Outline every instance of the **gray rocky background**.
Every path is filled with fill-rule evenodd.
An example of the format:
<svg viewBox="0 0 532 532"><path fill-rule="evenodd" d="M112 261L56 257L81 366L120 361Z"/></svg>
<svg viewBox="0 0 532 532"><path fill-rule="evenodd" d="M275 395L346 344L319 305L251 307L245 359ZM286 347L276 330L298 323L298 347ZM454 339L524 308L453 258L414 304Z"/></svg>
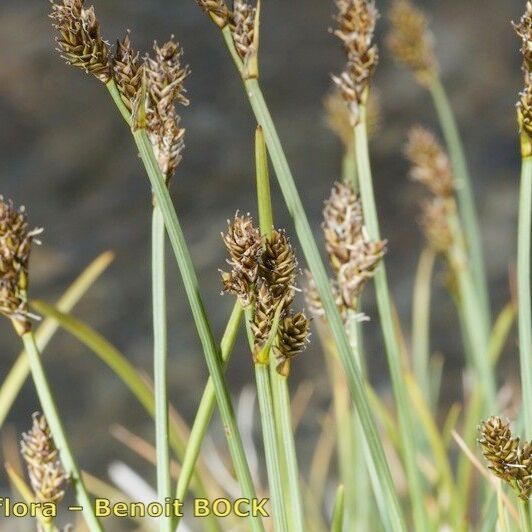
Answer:
<svg viewBox="0 0 532 532"><path fill-rule="evenodd" d="M151 374L151 339L149 278L149 188L128 133L103 87L95 80L63 64L54 51L46 0L4 0L0 8L0 193L27 206L32 225L44 226L43 245L32 254L32 296L53 301L98 253L111 248L117 253L114 263L74 312L110 339L138 367ZM192 74L187 83L191 106L182 113L187 130L185 158L172 184L172 194L186 233L214 329L220 335L233 303L229 297L221 298L218 270L226 259L219 233L237 209L254 212L253 169L253 120L239 80L215 27L202 15L193 0L95 0L104 35L112 41L131 27L135 44L143 50L173 34L182 42ZM444 80L460 122L473 176L488 265L493 308L497 310L509 299L508 270L514 260L519 161L517 148L514 105L521 82L517 40L509 23L524 9L524 0L420 1L431 14ZM323 123L322 99L330 84L330 73L342 68L343 55L328 31L333 3L327 0L264 0L261 59L262 84L317 236L322 202L340 171L341 145ZM406 165L400 153L408 126L417 122L437 127L430 99L405 71L395 66L382 45L382 60L375 80L382 106L381 130L373 145L374 174L383 234L390 240L388 260L391 287L404 325L409 328L413 277L422 239L416 224L419 189L406 181ZM117 421L152 441L152 424L112 373L68 335L60 332L46 351L46 364L65 422L83 466L104 476L108 462L118 458L135 465L152 481L154 475L111 438L108 427ZM169 259L170 361L170 393L175 406L190 421L207 377L206 367L175 264ZM459 332L451 304L441 288L435 295L432 347L445 355L444 400L447 404L460 396L462 355ZM293 383L311 380L316 390L300 433L303 471L329 399L318 342L293 366ZM375 320L366 327L371 377L383 394L389 393L385 358ZM227 376L235 397L251 379L250 358L240 341ZM27 428L38 401L28 382L8 419L17 432ZM19 345L7 322L0 322L0 381L15 360ZM503 361L501 377L516 381L515 335ZM293 231L275 185L275 214L279 224ZM376 317L371 295L367 297L367 314ZM378 38L382 42L387 21L382 17Z"/></svg>

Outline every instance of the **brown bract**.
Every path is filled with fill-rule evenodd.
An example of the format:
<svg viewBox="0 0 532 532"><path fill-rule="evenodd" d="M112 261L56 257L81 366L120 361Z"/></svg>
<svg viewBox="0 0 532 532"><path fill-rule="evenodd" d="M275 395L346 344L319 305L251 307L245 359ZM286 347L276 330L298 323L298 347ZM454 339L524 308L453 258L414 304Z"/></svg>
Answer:
<svg viewBox="0 0 532 532"><path fill-rule="evenodd" d="M52 11L50 15L58 32L56 39L62 56L67 63L82 69L87 72L92 74L105 83L109 82L112 77L108 43L102 39L98 22L93 7L85 8L83 0L62 0L61 4L52 2Z"/></svg>
<svg viewBox="0 0 532 532"><path fill-rule="evenodd" d="M31 329L30 316L27 298L27 293L29 281L28 272L31 245L35 238L42 230L38 229L30 231L28 226L26 214L24 208L16 209L11 201L5 201L0 195L0 312L15 322L20 333Z"/></svg>
<svg viewBox="0 0 532 532"><path fill-rule="evenodd" d="M31 485L38 501L49 503L59 503L64 497L68 478L60 461L58 451L55 446L50 429L44 416L39 413L34 413L32 429L28 432L23 434L21 444L21 453L26 464Z"/></svg>
<svg viewBox="0 0 532 532"><path fill-rule="evenodd" d="M367 94L371 78L378 62L378 48L373 42L375 26L379 15L374 2L370 0L335 0L339 12L335 17L337 28L334 33L342 42L347 58L347 63L343 72L333 78L348 108L352 127L360 122L360 106L366 102Z"/></svg>
<svg viewBox="0 0 532 532"><path fill-rule="evenodd" d="M422 85L427 86L438 72L438 66L433 47L433 36L429 29L428 22L425 14L408 0L394 0L389 15L391 26L391 31L387 39L388 45L395 59L406 66L411 70Z"/></svg>

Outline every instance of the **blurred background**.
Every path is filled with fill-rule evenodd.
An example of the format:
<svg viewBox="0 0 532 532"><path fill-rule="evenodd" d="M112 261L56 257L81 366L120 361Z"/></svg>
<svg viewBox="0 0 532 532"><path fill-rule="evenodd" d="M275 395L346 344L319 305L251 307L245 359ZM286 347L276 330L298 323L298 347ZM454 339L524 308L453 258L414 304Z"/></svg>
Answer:
<svg viewBox="0 0 532 532"><path fill-rule="evenodd" d="M103 334L146 374L151 375L151 319L149 266L150 190L128 132L101 83L64 63L54 51L48 1L3 0L0 13L0 177L0 193L27 207L31 225L44 227L43 244L32 253L31 296L53 302L92 259L109 248L116 252L116 260L73 312ZM130 28L135 46L146 52L155 38L161 43L173 33L183 46L192 74L186 82L191 105L182 111L187 146L184 159L172 183L172 193L194 260L213 327L220 338L234 300L220 296L219 270L226 256L219 234L237 209L254 213L253 140L255 125L238 77L217 31L192 0L95 0L104 37L112 42ZM458 118L469 160L482 227L494 311L500 310L510 296L508 277L514 263L519 161L514 106L521 83L518 43L509 21L520 17L525 0L452 0L442 1L417 1L430 15L443 77ZM308 213L319 239L322 203L340 172L341 144L324 123L323 98L331 86L330 74L341 70L344 58L336 40L328 33L334 3L326 0L265 0L261 36L261 75L263 87ZM437 127L430 97L407 72L393 63L383 42L387 26L387 2L379 1L381 60L374 83L380 94L381 126L372 144L375 183L383 234L389 239L388 267L391 286L405 331L409 332L413 279L423 239L417 225L420 188L408 182L402 148L408 127L415 123ZM155 472L114 439L108 428L117 422L152 442L154 438L152 423L118 380L99 360L65 333L59 332L45 352L46 364L68 431L83 467L105 478L109 464L118 459L131 465L152 483ZM208 375L189 309L173 259L168 259L170 330L170 395L175 406L190 423ZM320 348L317 342L293 365L292 384L308 383L313 392L298 435L303 471L310 458L330 399ZM460 397L462 384L460 334L449 298L441 287L435 290L431 348L444 356L444 402L448 404ZM371 378L381 395L389 394L387 368L376 321L365 326ZM29 381L11 411L4 434L26 431L38 402ZM235 400L252 381L251 361L241 337L227 374ZM6 320L0 321L0 380L4 379L19 352L19 343ZM515 332L501 366L501 380L517 381ZM274 184L276 220L294 234L278 190ZM366 299L366 314L376 316L371 288ZM224 446L222 431L212 431L212 438ZM0 471L0 491L8 482Z"/></svg>

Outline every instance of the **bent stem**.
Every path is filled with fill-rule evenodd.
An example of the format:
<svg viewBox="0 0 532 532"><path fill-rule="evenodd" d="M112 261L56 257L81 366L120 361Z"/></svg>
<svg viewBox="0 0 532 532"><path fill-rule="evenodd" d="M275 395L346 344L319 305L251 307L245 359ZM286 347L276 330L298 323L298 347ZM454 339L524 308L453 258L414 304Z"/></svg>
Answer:
<svg viewBox="0 0 532 532"><path fill-rule="evenodd" d="M444 88L439 78L434 77L429 88L442 129L448 149L457 182L457 194L461 217L463 221L466 244L471 260L471 267L476 288L481 304L482 316L485 322L485 327L490 328L491 318L487 278L482 246L482 239L478 221L478 216L474 200L474 195L463 147L453 111Z"/></svg>
<svg viewBox="0 0 532 532"><path fill-rule="evenodd" d="M362 376L352 359L351 350L329 283L328 277L290 169L282 148L277 132L257 80L244 80L247 95L258 123L263 129L267 146L286 205L295 225L296 232L308 265L316 283L317 289L325 310L329 323L348 381L352 397L359 414L374 464L382 487L383 505L390 516L389 521L395 531L406 531L406 526L396 491L370 405ZM240 73L242 72L242 64L235 49L230 29L227 25L222 31L226 43Z"/></svg>
<svg viewBox="0 0 532 532"><path fill-rule="evenodd" d="M171 497L171 481L170 468L168 412L167 377L167 337L165 279L165 225L160 211L155 204L152 216L152 284L154 352L154 385L155 407L156 454L157 462L157 493L160 504ZM172 516L161 518L160 531L172 532Z"/></svg>
<svg viewBox="0 0 532 532"><path fill-rule="evenodd" d="M276 371L276 365L274 357L270 357L270 376L276 426L278 446L282 454L283 464L286 469L284 481L288 488L289 504L287 504L289 521L289 529L298 532L304 532L303 507L299 482L299 472L291 416L290 397L287 378ZM256 180L260 230L262 237L269 238L274 225L271 198L267 154L262 128L258 126L256 131L255 144L256 170Z"/></svg>
<svg viewBox="0 0 532 532"><path fill-rule="evenodd" d="M212 378L209 378L203 393L190 434L182 462L181 471L178 479L176 495L177 499L183 501L186 497L191 479L193 475L195 465L201 450L201 446L208 428L214 409L216 400L214 387ZM243 310L239 302L237 300L227 325L221 343L221 353L222 361L225 369L231 355L238 332L242 318Z"/></svg>
<svg viewBox="0 0 532 532"><path fill-rule="evenodd" d="M522 166L520 190L518 230L518 252L517 271L518 293L518 322L521 372L524 416L526 438L532 438L532 319L530 281L531 272L530 267L532 220L532 157L523 158Z"/></svg>
<svg viewBox="0 0 532 532"><path fill-rule="evenodd" d="M395 331L393 313L385 266L383 261L377 269L375 276L375 285L377 302L395 399L398 413L403 455L414 515L415 528L419 531L429 530L421 479L415 456L415 446L412 438L415 433L411 407L404 382L403 371L401 367L400 351ZM374 194L368 147L366 124L366 109L362 105L360 122L355 128L355 140L359 182L365 222L369 236L373 240L380 240L380 231Z"/></svg>
<svg viewBox="0 0 532 532"><path fill-rule="evenodd" d="M77 501L83 508L83 515L91 532L102 532L102 527L95 515L92 502L82 480L79 468L72 452L62 425L55 402L50 389L33 333L29 331L22 335L22 340L29 359L31 370L37 393L47 421L50 427L55 444L60 453L61 461L75 490Z"/></svg>

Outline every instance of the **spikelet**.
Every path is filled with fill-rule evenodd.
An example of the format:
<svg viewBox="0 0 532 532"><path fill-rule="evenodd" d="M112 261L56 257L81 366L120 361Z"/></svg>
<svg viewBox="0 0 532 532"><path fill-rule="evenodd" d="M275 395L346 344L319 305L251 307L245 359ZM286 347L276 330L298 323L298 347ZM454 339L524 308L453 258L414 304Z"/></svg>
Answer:
<svg viewBox="0 0 532 532"><path fill-rule="evenodd" d="M284 305L289 305L293 298L295 280L297 264L295 254L285 231L279 230L273 230L268 239L266 240L259 269L260 274L268 284L276 304L285 299Z"/></svg>
<svg viewBox="0 0 532 532"><path fill-rule="evenodd" d="M258 284L254 317L251 327L255 341L255 355L264 347L268 340L272 325L275 309L274 299L268 285L264 280L260 280Z"/></svg>
<svg viewBox="0 0 532 532"><path fill-rule="evenodd" d="M222 30L231 20L231 15L229 10L224 0L196 0L197 4L201 7L204 12L209 15L215 24Z"/></svg>
<svg viewBox="0 0 532 532"><path fill-rule="evenodd" d="M526 501L530 498L532 490L532 446L529 442L521 446L519 438L513 436L509 424L504 422L501 418L493 416L481 424L479 428L480 436L479 443L490 470L498 477L509 483L520 498Z"/></svg>
<svg viewBox="0 0 532 532"><path fill-rule="evenodd" d="M253 290L251 285L245 276L240 272L233 269L229 272L220 271L222 279L223 289L222 293L228 293L236 296L244 308L249 306L253 302L254 298Z"/></svg>
<svg viewBox="0 0 532 532"><path fill-rule="evenodd" d="M251 49L254 43L256 8L251 5L244 0L235 0L233 10L233 20L234 26L233 33L233 37L238 54L244 60L252 53Z"/></svg>
<svg viewBox="0 0 532 532"><path fill-rule="evenodd" d="M525 11L518 23L512 23L516 32L521 39L522 42L521 51L524 60L523 69L528 72L532 71L532 2L527 0Z"/></svg>
<svg viewBox="0 0 532 532"><path fill-rule="evenodd" d="M245 216L241 216L236 212L233 222L228 222L228 228L225 234L222 233L222 238L229 253L231 259L227 262L233 267L233 270L242 274L249 284L256 283L259 267L259 258L262 251L262 241L259 230L253 224L253 220L249 214Z"/></svg>
<svg viewBox="0 0 532 532"><path fill-rule="evenodd" d="M20 335L31 329L31 322L29 321L32 316L28 306L27 293L29 281L28 270L31 245L37 235L41 233L42 229L29 230L25 211L23 207L16 209L11 201L6 201L0 195L0 313L11 319Z"/></svg>
<svg viewBox="0 0 532 532"><path fill-rule="evenodd" d="M452 167L448 155L432 132L420 126L415 126L409 131L408 140L405 150L405 154L411 165L410 174L411 179L422 184L434 195L443 198L452 197L455 187Z"/></svg>
<svg viewBox="0 0 532 532"><path fill-rule="evenodd" d="M435 197L430 200L424 201L421 206L421 215L420 224L428 244L435 252L444 254L449 252L453 244L453 237L451 229L448 222L449 217L454 209L454 203L449 202L439 197Z"/></svg>
<svg viewBox="0 0 532 532"><path fill-rule="evenodd" d="M373 42L375 27L379 15L373 0L335 0L339 12L335 17L337 28L334 33L342 42L347 58L347 63L344 71L337 76L332 77L348 107L351 125L356 126L360 120L360 106L366 102L370 81L378 61L378 48Z"/></svg>
<svg viewBox="0 0 532 532"><path fill-rule="evenodd" d="M276 368L279 374L287 377L290 369L290 361L304 350L307 346L309 342L310 332L310 322L303 312L295 314L290 314L284 317L280 322L277 336L277 344L275 348L275 352L277 364Z"/></svg>
<svg viewBox="0 0 532 532"><path fill-rule="evenodd" d="M21 444L21 453L26 463L31 485L38 501L45 503L59 503L64 497L68 478L59 458L59 453L55 446L50 429L44 416L37 412L32 415L33 421L32 429L27 433L23 433Z"/></svg>
<svg viewBox="0 0 532 532"><path fill-rule="evenodd" d="M109 47L107 42L102 39L98 22L93 7L84 8L84 0L63 0L59 3L52 3L52 11L50 15L53 21L53 25L59 33L56 39L61 56L66 62L87 72L92 74L105 83L110 81L112 71L109 56Z"/></svg>
<svg viewBox="0 0 532 532"><path fill-rule="evenodd" d="M322 320L326 319L325 311L313 277L310 271L306 270L306 283L304 291L305 293L305 300L309 311L313 318L317 318ZM345 323L347 316L346 312L347 310L343 302L342 295L339 288L337 280L330 279L329 283L338 309L342 319Z"/></svg>
<svg viewBox="0 0 532 532"><path fill-rule="evenodd" d="M438 66L433 47L433 36L429 29L426 15L408 0L394 0L389 14L392 29L387 41L394 58L399 62L404 64L413 72L420 84L428 86L438 72Z"/></svg>
<svg viewBox="0 0 532 532"><path fill-rule="evenodd" d="M139 58L139 53L132 48L129 31L122 41L117 41L116 50L113 59L113 74L116 85L120 93L122 100L131 113L135 102L141 90L143 73L143 65Z"/></svg>
<svg viewBox="0 0 532 532"><path fill-rule="evenodd" d="M182 50L178 44L172 39L161 46L154 42L153 57L145 56L143 69L145 74L146 94L144 105L144 109L147 122L147 131L160 169L168 182L181 160L181 155L184 148L184 129L180 127L180 117L176 111L175 104L188 105L190 101L186 98L183 83L189 73L189 68L181 66Z"/></svg>
<svg viewBox="0 0 532 532"><path fill-rule="evenodd" d="M331 191L331 195L325 203L322 228L324 232L326 247L330 262L337 275L339 289L341 314L345 315L348 309L356 311L359 297L368 281L374 276L375 270L386 252L386 241L370 241L364 226L362 207L360 199L354 193L349 185L342 183L335 183Z"/></svg>

